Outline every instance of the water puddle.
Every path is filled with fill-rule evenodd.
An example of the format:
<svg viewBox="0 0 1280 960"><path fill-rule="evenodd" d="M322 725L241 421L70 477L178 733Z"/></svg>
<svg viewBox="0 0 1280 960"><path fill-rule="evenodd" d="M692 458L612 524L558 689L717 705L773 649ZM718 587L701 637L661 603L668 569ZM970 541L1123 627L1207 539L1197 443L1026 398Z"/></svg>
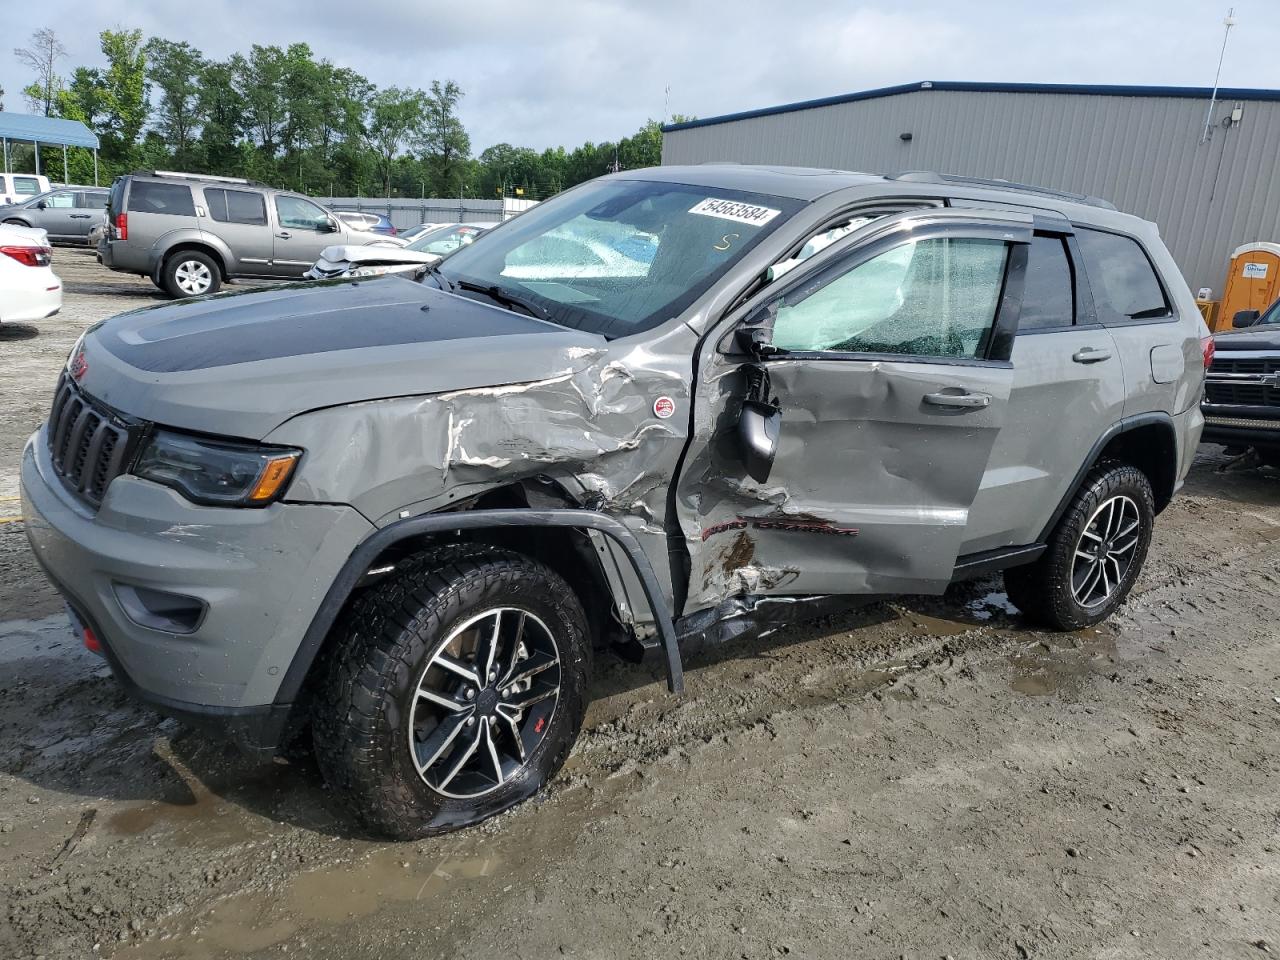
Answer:
<svg viewBox="0 0 1280 960"><path fill-rule="evenodd" d="M472 917L489 899L503 896L515 886L526 888L548 866L547 850L570 850L584 820L598 816L597 806L610 803L623 786L591 791L561 788L537 805L553 807L503 821L500 829L469 830L420 843L362 844L367 852L353 861L335 863L284 877L266 889L245 890L196 911L178 914L162 924L157 938L121 947L110 955L118 960L205 960L277 949L307 953L299 939L308 933L388 911L388 922L395 922L393 910L406 904L425 904L421 916L431 916L439 926L418 931L423 956L434 956L430 941L450 938L446 926L456 916Z"/></svg>
<svg viewBox="0 0 1280 960"><path fill-rule="evenodd" d="M1113 672L1117 657L1117 637L1114 629L1105 625L1071 633L1047 636L1030 647L1011 654L1008 658L1014 674L1010 684L1012 690L1025 696L1044 697L1061 694L1074 695L1092 678Z"/></svg>

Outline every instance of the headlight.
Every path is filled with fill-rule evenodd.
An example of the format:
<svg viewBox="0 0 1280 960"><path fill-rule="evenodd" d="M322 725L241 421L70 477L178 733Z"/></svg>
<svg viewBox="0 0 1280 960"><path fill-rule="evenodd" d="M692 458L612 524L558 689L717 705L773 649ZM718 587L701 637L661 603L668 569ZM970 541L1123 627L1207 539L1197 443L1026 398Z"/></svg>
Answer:
<svg viewBox="0 0 1280 960"><path fill-rule="evenodd" d="M362 277L379 276L384 275L389 272L392 268L387 266L382 266L378 267L373 267L359 268L351 271L349 275L356 277Z"/></svg>
<svg viewBox="0 0 1280 960"><path fill-rule="evenodd" d="M284 491L302 452L294 448L262 446L207 439L159 429L148 439L139 455L132 472L138 476L173 488L195 503L220 506L264 506L276 500Z"/></svg>

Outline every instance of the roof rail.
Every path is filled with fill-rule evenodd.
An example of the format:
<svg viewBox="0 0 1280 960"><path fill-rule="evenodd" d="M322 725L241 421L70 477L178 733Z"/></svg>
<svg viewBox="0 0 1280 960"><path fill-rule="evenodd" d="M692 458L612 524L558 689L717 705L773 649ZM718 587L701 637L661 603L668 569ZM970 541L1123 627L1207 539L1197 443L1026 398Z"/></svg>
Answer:
<svg viewBox="0 0 1280 960"><path fill-rule="evenodd" d="M932 171L913 170L886 175L886 179L907 182L942 184L951 184L982 187L1028 193L1057 198L1086 205L1112 210L1117 209L1112 203L1102 198L1044 187L1005 180L940 174Z"/></svg>
<svg viewBox="0 0 1280 960"><path fill-rule="evenodd" d="M266 186L258 181L243 178L222 176L206 174L161 170L153 170L151 171L137 171L138 175L211 181L257 186Z"/></svg>

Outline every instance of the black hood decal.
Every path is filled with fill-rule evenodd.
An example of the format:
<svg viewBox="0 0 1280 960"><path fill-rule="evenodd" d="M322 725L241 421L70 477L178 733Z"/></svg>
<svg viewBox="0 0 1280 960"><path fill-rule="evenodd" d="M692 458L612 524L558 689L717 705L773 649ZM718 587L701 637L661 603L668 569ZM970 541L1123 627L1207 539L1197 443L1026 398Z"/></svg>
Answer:
<svg viewBox="0 0 1280 960"><path fill-rule="evenodd" d="M154 373L171 373L305 355L452 340L559 332L562 328L396 276L366 281L341 281L230 293L201 300L182 301L124 314L100 325L96 337L105 349L132 367Z"/></svg>

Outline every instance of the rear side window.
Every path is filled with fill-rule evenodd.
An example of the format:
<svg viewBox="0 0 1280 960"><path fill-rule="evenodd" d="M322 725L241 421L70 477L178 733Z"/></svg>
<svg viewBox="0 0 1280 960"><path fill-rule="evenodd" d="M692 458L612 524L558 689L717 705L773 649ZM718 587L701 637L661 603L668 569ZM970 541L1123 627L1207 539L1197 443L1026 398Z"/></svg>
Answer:
<svg viewBox="0 0 1280 960"><path fill-rule="evenodd" d="M190 186L139 180L134 180L129 194L128 207L130 212L161 214L194 217L195 213Z"/></svg>
<svg viewBox="0 0 1280 960"><path fill-rule="evenodd" d="M13 176L13 192L17 195L34 196L42 192L38 180L31 177Z"/></svg>
<svg viewBox="0 0 1280 960"><path fill-rule="evenodd" d="M1142 247L1133 238L1089 229L1081 229L1075 234L1084 259L1092 293L1101 320L1105 323L1125 323L1169 316L1171 311L1153 267Z"/></svg>
<svg viewBox="0 0 1280 960"><path fill-rule="evenodd" d="M244 191L209 188L205 188L204 195L211 217L216 221L223 222L262 225L267 223L265 202L261 194Z"/></svg>
<svg viewBox="0 0 1280 960"><path fill-rule="evenodd" d="M1064 242L1060 237L1035 235L1029 252L1018 332L1072 326L1074 318L1074 301L1072 276Z"/></svg>
<svg viewBox="0 0 1280 960"><path fill-rule="evenodd" d="M82 208L101 209L107 207L108 197L107 191L93 191L91 192L85 192L77 195L77 205Z"/></svg>

